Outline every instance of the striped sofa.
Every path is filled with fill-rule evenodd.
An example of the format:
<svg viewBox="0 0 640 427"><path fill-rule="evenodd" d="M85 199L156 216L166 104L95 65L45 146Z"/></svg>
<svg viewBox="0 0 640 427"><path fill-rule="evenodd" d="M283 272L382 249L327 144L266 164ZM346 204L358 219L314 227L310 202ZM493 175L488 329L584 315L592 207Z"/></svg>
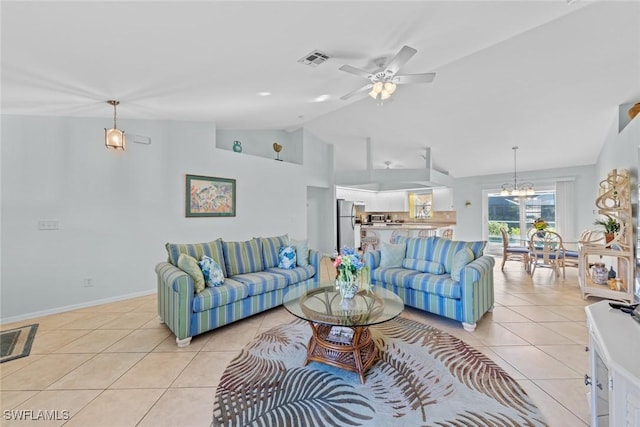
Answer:
<svg viewBox="0 0 640 427"><path fill-rule="evenodd" d="M176 336L176 343L180 348L189 345L192 337L277 306L282 304L283 294L287 286L299 283L318 283L320 258L319 252L300 247L308 256L308 265L298 265L292 269L278 269L278 248L289 245L289 238L285 235L276 237L256 238L243 242L224 242L220 239L211 242L192 244L166 244L168 255L168 261L157 264L156 268L158 292L158 311L161 321L165 323ZM194 280L189 274L177 267L180 253L186 254L200 260L203 255L211 257L222 268L225 278L221 286L206 287L199 293L195 293ZM305 258L299 255L298 260Z"/></svg>
<svg viewBox="0 0 640 427"><path fill-rule="evenodd" d="M392 291L401 297L406 305L462 322L464 329L470 331L475 330L477 321L488 311L492 310L494 304L493 257L482 255L486 242L468 242L447 240L439 237L415 238L402 237L397 241L401 246L394 246L397 255L404 249L404 259L388 262L387 248L365 252L364 257L366 264L371 268L371 282L375 285L380 285Z"/></svg>

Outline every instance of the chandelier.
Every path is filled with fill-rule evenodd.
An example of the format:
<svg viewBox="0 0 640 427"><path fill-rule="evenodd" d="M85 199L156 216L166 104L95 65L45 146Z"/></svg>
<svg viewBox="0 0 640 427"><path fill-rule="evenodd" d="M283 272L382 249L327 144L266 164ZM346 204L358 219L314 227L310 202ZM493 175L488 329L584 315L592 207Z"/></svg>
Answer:
<svg viewBox="0 0 640 427"><path fill-rule="evenodd" d="M535 194L535 191L533 187L533 183L527 182L518 183L517 176L517 166L516 158L517 154L518 146L512 147L514 155L514 177L513 184L510 183L506 183L501 186L500 196L516 196L525 195L529 196Z"/></svg>

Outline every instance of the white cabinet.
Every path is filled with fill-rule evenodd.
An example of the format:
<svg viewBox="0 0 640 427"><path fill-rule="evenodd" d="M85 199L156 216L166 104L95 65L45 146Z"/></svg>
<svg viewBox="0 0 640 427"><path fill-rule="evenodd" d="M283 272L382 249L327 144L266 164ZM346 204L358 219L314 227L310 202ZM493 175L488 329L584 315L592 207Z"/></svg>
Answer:
<svg viewBox="0 0 640 427"><path fill-rule="evenodd" d="M585 308L589 330L590 373L585 376L585 384L590 385L591 426L605 426L620 427L625 426L640 427L640 323L632 319L630 315L610 307L607 301L601 301Z"/></svg>
<svg viewBox="0 0 640 427"><path fill-rule="evenodd" d="M385 212L408 212L408 194L404 191L395 191L393 192L380 192L375 194L375 200L374 205L375 209L370 209L367 206L367 210Z"/></svg>

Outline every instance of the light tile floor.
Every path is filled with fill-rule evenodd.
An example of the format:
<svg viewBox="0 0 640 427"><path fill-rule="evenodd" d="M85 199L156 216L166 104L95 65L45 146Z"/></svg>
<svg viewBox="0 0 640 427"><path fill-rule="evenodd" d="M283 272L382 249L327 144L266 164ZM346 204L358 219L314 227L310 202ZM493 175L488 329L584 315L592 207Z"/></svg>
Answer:
<svg viewBox="0 0 640 427"><path fill-rule="evenodd" d="M23 324L40 323L30 356L0 364L0 404L3 414L0 424L4 426L200 426L210 426L215 388L226 366L246 343L265 330L294 318L281 307L194 338L187 348L177 348L171 332L157 320L155 295L133 299L0 326L6 330ZM483 317L474 333L465 332L459 323L407 307L403 316L436 326L466 341L500 365L526 389L552 426L588 426L589 410L583 378L588 369L586 347L588 340L584 308L598 299L582 300L579 294L576 269L568 268L566 279L556 278L550 270L538 269L533 278L524 273L522 265L516 262L508 262L503 273L498 262L495 271L495 310ZM68 410L71 419L54 421L17 421L8 419L4 410ZM331 264L324 261L321 277L328 278L334 276Z"/></svg>

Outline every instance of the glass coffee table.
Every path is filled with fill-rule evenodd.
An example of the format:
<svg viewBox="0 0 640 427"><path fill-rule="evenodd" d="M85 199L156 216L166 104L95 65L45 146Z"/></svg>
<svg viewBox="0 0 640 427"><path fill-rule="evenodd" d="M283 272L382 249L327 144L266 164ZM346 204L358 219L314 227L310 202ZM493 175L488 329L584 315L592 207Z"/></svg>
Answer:
<svg viewBox="0 0 640 427"><path fill-rule="evenodd" d="M394 319L402 312L404 305L400 297L392 292L377 286L372 286L371 290L360 290L353 299L343 300L334 283L291 286L283 297L283 305L290 313L299 318L308 321L312 330L312 335L308 344L305 366L312 361L316 361L358 373L361 381L364 385L364 374L378 358L379 352L367 327Z"/></svg>

